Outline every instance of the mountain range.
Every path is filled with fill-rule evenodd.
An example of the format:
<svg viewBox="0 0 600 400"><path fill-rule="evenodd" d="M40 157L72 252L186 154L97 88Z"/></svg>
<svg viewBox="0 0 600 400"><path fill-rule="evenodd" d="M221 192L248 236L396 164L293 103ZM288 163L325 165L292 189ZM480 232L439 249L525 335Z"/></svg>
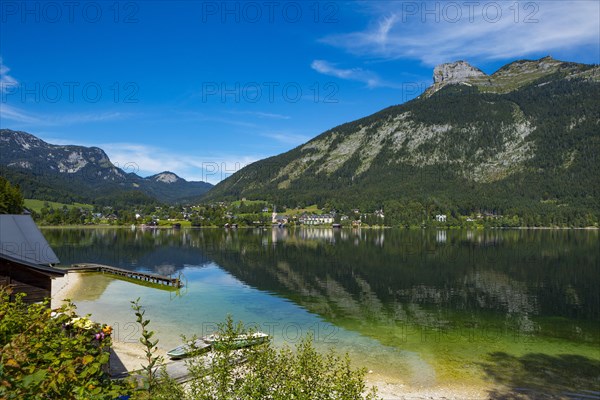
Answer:
<svg viewBox="0 0 600 400"><path fill-rule="evenodd" d="M131 202L147 202L156 201L168 203L180 202L190 198L198 198L213 186L206 182L189 182L173 173L168 171L144 178L115 166L101 148L70 145L52 145L26 132L3 129L0 132L0 166L3 175L7 176L9 180L20 185L25 197L66 202L74 201L89 202L96 202L103 199L108 202L115 198L124 197L129 198Z"/></svg>
<svg viewBox="0 0 600 400"><path fill-rule="evenodd" d="M464 61L440 65L434 69L434 82L421 96L404 104L393 106L361 119L338 126L285 153L250 164L215 186L206 196L207 200L218 199L259 198L290 206L316 203L344 209L355 207L374 209L391 200L428 202L439 209L454 210L463 214L477 210L507 211L567 208L599 215L600 177L600 70L599 66L565 62L546 57L538 60L522 60L511 63L488 75Z"/></svg>
<svg viewBox="0 0 600 400"><path fill-rule="evenodd" d="M145 178L124 171L113 164L101 148L51 145L27 133L4 129L0 131L0 170L9 180L20 185L26 197L62 201L109 201L119 196L127 198L127 202L185 202L235 200L242 198L266 200L278 205L296 206L314 204L340 209L376 209L395 201L408 206L414 202L425 208L466 214L486 211L494 213L559 215L566 212L580 220L600 220L600 106L600 66L560 61L547 56L540 60L517 60L488 75L464 61L439 65L434 69L432 85L419 97L403 104L389 107L370 116L332 128L288 152L250 164L214 186L205 182L188 182L169 171Z"/></svg>

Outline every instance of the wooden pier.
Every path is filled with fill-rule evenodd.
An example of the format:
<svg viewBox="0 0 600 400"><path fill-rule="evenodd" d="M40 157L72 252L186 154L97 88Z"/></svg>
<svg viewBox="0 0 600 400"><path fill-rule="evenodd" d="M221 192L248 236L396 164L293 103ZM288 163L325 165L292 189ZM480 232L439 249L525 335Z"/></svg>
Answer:
<svg viewBox="0 0 600 400"><path fill-rule="evenodd" d="M190 370L190 362L194 365L199 366L203 366L207 374L213 374L214 356L214 351L209 353L189 358L167 361L157 366L152 370L158 375L160 375L163 367L167 375L177 383L182 384L187 382L193 379L193 374ZM139 369L139 359L142 356L137 356L134 362L131 362L131 355L125 356L121 356L114 348L110 348L109 373L112 380L121 380L131 376L138 382L144 382L146 373ZM245 362L246 358L240 350L235 350L234 356L230 361L235 365ZM128 364L132 370L128 370Z"/></svg>
<svg viewBox="0 0 600 400"><path fill-rule="evenodd" d="M68 271L81 271L100 272L113 274L150 283L180 288L184 285L179 278L172 278L168 276L128 270L100 264L88 263L82 263L78 264L74 264Z"/></svg>

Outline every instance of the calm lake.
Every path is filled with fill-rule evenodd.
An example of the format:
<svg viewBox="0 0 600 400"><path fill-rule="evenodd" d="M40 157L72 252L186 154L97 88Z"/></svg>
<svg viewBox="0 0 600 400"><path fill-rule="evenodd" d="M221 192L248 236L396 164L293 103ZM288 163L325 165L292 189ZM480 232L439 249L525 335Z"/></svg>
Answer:
<svg viewBox="0 0 600 400"><path fill-rule="evenodd" d="M81 313L92 313L94 319L113 325L120 341L137 341L139 333L129 302L139 296L163 349L180 344L180 335L208 334L229 314L274 336L276 345L294 344L301 335L312 333L319 347L349 353L357 365L370 369L374 377L415 387L432 387L457 383L480 386L500 383L516 389L551 393L600 392L600 244L598 231L547 230L469 231L404 230L258 229L136 230L103 228L99 229L46 229L42 231L64 265L79 262L93 262L181 277L187 285L177 293L155 289L96 274L84 277L85 288L77 292L73 299Z"/></svg>

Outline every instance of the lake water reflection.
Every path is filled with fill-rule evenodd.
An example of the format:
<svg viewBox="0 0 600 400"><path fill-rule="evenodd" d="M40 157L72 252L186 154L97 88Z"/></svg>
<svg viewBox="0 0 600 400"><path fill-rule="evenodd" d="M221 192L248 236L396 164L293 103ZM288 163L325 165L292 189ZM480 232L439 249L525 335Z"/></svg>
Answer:
<svg viewBox="0 0 600 400"><path fill-rule="evenodd" d="M597 231L537 230L486 231L279 229L128 230L130 229L46 229L44 234L63 263L93 262L175 276L181 273L188 285L177 294L153 289L101 276L85 277L86 288L73 298L82 312L91 312L96 319L116 325L121 338L137 340L129 301L140 296L163 347L167 348L179 343L179 335L205 334L228 314L274 334L276 344L293 343L301 334L312 333L320 347L350 352L356 362L383 379L415 386L434 386L460 382L477 385L493 382L540 391L599 390L600 372L600 244ZM555 372L564 378L549 379Z"/></svg>

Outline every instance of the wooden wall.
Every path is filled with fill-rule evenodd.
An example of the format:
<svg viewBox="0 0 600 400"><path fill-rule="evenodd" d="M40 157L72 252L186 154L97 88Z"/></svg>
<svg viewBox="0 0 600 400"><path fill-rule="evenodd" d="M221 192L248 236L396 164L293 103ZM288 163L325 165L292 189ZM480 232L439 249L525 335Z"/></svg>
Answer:
<svg viewBox="0 0 600 400"><path fill-rule="evenodd" d="M13 289L13 297L18 293L26 293L25 302L30 303L38 302L51 296L51 274L39 271L29 266L0 258L0 285L11 285Z"/></svg>

